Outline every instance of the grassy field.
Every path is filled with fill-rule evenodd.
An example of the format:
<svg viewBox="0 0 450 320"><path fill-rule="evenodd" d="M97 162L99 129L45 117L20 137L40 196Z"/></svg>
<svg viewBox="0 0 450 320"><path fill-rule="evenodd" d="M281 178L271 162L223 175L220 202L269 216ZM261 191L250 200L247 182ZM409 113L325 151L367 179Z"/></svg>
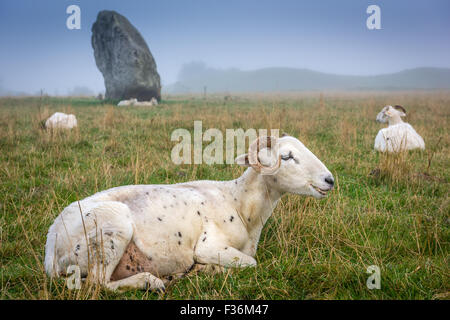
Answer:
<svg viewBox="0 0 450 320"><path fill-rule="evenodd" d="M78 98L0 98L0 299L450 299L450 208L449 194L450 164L450 92L408 92L396 93L374 92L365 93L241 95L225 101L223 96L199 97L166 97L158 107L116 107L103 101ZM171 148L177 143L170 141L171 132L179 127L193 131L194 120L203 120L203 129L217 128L224 132L228 128L277 128L298 138L323 161L336 178L336 188L327 198L320 200L290 195L284 196L263 230L256 257L257 268L230 269L220 274L193 274L170 285L164 294L141 291L111 292L94 285L71 291L66 288L64 279L49 280L43 270L44 247L47 231L53 220L67 204L102 190L119 185L173 183L200 179L223 180L237 178L245 169L235 165L174 165L170 159ZM376 115L385 104L401 104L408 110L407 119L424 138L427 149L396 155L383 155L373 151L374 138L382 125L375 122ZM56 111L74 113L78 119L79 128L68 132L48 132L41 129L40 122ZM372 264L381 268L381 290L370 290L366 287L367 269Z"/></svg>

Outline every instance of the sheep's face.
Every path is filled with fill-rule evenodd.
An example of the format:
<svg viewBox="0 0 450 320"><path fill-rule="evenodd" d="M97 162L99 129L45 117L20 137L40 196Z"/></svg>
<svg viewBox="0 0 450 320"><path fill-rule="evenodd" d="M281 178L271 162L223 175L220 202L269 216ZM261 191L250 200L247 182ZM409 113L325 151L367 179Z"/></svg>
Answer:
<svg viewBox="0 0 450 320"><path fill-rule="evenodd" d="M388 119L388 115L387 117L386 113L390 106L385 106L377 116L375 120L381 123L387 123Z"/></svg>
<svg viewBox="0 0 450 320"><path fill-rule="evenodd" d="M398 118L406 116L406 110L402 107L398 105L394 107L393 107L389 105L383 108L381 112L377 115L376 120L377 121L383 123L387 123L390 119L398 117Z"/></svg>
<svg viewBox="0 0 450 320"><path fill-rule="evenodd" d="M317 198L325 197L328 191L332 190L334 184L334 180L332 174L319 159L296 138L289 136L279 138L276 144L269 148L263 148L258 153L259 162L265 167L278 167L272 174L264 174L263 176L268 186L282 193L288 192L289 193L313 196ZM239 157L236 162L242 164L243 155ZM246 166L250 165L247 159Z"/></svg>

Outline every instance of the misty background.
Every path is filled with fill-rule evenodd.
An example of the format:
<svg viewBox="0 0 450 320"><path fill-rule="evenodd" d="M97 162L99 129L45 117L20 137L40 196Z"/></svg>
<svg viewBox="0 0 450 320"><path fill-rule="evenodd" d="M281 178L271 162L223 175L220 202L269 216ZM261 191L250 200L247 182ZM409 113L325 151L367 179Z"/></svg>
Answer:
<svg viewBox="0 0 450 320"><path fill-rule="evenodd" d="M104 91L103 77L95 64L91 42L91 28L100 9L114 10L128 18L144 37L156 61L164 93L202 92L205 85L211 91L265 91L327 89L361 89L450 88L450 18L450 0L421 1L413 0L380 1L350 0L335 1L329 0L307 1L285 0L277 1L201 0L191 1L161 0L145 1L91 0L17 1L0 1L0 95L37 94L42 89L50 95L95 95ZM371 3L381 7L381 30L368 30L366 26L366 9ZM81 7L81 30L69 30L66 26L66 8L73 3Z"/></svg>

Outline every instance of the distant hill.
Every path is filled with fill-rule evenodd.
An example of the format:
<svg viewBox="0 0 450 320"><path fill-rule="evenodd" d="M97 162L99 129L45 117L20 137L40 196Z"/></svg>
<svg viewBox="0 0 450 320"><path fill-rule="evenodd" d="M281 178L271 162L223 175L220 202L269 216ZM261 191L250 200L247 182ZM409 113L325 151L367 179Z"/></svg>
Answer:
<svg viewBox="0 0 450 320"><path fill-rule="evenodd" d="M283 68L267 68L250 71L244 71L236 69L221 70L207 67L202 63L191 63L184 66L180 72L179 81L164 88L165 93L202 93L206 85L208 93L215 92L259 92L282 91L337 90L394 90L417 89L450 89L450 69L444 68L420 68L410 69L395 73L370 76L361 76L341 75L318 72L307 69Z"/></svg>

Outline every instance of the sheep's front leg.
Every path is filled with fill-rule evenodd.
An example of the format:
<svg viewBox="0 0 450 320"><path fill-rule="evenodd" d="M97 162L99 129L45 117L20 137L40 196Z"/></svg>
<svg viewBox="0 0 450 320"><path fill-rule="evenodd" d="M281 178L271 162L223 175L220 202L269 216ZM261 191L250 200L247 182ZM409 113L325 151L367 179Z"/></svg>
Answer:
<svg viewBox="0 0 450 320"><path fill-rule="evenodd" d="M216 244L212 243L210 244L201 244L197 245L195 252L195 258L196 262L203 264L215 264L226 267L239 267L256 266L256 260L252 257L243 253L235 248L224 245Z"/></svg>

